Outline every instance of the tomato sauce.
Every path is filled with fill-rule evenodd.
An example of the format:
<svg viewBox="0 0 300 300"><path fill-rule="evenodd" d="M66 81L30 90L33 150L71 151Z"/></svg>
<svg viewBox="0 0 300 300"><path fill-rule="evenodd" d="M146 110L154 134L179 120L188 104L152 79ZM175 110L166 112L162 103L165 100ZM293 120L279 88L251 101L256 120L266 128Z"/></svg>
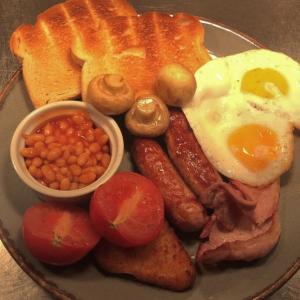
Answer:
<svg viewBox="0 0 300 300"><path fill-rule="evenodd" d="M25 146L21 151L21 155L24 157L26 165L30 174L42 184L50 188L62 190L71 190L81 188L95 181L105 172L109 165L111 157L110 152L109 140L108 136L102 128L95 126L87 114L80 112L75 112L71 114L59 116L49 120L40 126L30 134L24 136L25 140Z"/></svg>

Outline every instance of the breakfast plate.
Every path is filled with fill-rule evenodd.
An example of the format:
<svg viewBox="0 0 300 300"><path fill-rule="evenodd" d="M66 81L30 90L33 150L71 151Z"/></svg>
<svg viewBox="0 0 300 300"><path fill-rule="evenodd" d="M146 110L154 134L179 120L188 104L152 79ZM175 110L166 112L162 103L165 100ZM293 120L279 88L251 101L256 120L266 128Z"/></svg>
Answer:
<svg viewBox="0 0 300 300"><path fill-rule="evenodd" d="M0 102L4 102L1 110L0 127L1 144L0 155L0 188L1 192L0 199L1 206L0 213L0 237L11 255L29 276L53 295L60 299L116 299L191 299L203 300L208 299L238 299L252 297L256 299L263 299L272 293L286 282L300 267L300 244L296 242L300 240L299 222L300 208L298 204L300 193L300 186L298 182L300 175L300 157L296 155L300 150L300 140L298 134L295 141L295 158L292 169L282 177L281 183L280 212L282 231L280 242L272 252L265 258L252 263L228 263L214 269L201 269L193 288L183 293L171 292L130 280L126 277L107 276L96 268L91 255L73 266L60 268L47 266L34 259L25 247L21 234L22 217L26 208L39 201L35 193L23 184L13 169L9 156L9 146L14 131L19 122L33 109L19 69L7 84L0 96ZM227 27L208 20L202 20L206 34L205 45L213 56L224 56L252 49L264 47L258 43L238 32ZM129 170L134 169L127 148L120 169ZM193 240L185 240L186 246L191 254L195 253L197 243Z"/></svg>

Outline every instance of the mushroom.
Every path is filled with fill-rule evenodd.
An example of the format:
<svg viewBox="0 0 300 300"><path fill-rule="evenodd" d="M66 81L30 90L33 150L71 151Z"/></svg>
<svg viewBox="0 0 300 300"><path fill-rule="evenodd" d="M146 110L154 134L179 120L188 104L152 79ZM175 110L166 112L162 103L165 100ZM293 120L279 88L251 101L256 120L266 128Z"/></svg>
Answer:
<svg viewBox="0 0 300 300"><path fill-rule="evenodd" d="M97 76L91 80L88 86L86 100L90 103L102 113L108 115L116 115L121 114L127 111L132 105L135 101L133 89L129 85L125 79L121 75L115 74L106 74Z"/></svg>
<svg viewBox="0 0 300 300"><path fill-rule="evenodd" d="M129 131L133 134L138 136L151 137L155 137L160 135L164 133L168 127L169 123L169 113L168 109L161 99L155 96L148 96L139 99L135 102L131 108L127 113L125 119L125 123Z"/></svg>
<svg viewBox="0 0 300 300"><path fill-rule="evenodd" d="M167 104L171 106L179 107L183 106L191 100L196 90L196 81L194 76L192 72L191 72L183 66L179 64L168 64L161 68L158 74L157 79L155 85L156 94Z"/></svg>

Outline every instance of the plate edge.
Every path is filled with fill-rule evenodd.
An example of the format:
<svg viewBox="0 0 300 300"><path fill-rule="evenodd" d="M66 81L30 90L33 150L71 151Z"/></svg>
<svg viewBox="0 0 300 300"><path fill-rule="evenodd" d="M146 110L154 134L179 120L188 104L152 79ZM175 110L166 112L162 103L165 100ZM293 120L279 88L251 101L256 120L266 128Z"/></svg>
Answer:
<svg viewBox="0 0 300 300"><path fill-rule="evenodd" d="M20 65L17 70L12 74L9 80L5 83L3 87L0 91L0 111L1 111L3 106L5 102L5 100L11 89L13 85L17 80L21 74L22 72L22 68Z"/></svg>
<svg viewBox="0 0 300 300"><path fill-rule="evenodd" d="M195 16L199 19L200 22L205 24L209 24L213 26L221 29L225 29L225 30L230 32L235 35L249 42L253 45L257 47L257 48L261 48L268 49L268 47L262 43L259 42L252 37L230 26L216 20L209 18L199 16Z"/></svg>
<svg viewBox="0 0 300 300"><path fill-rule="evenodd" d="M9 239L9 232L4 228L1 218L0 221L0 238L4 246L16 262L22 269L29 276L38 284L54 296L55 298L63 300L73 300L77 299L74 295L60 288L53 282L45 278L43 274L39 273L21 254L17 249L13 240ZM259 300L265 299L270 296L282 287L300 268L300 256L287 270L282 276L281 276L273 283L254 295L246 298L246 299ZM219 28L231 32L231 33L240 37L259 48L267 48L267 47L246 34L243 33L236 29L222 23L206 17L195 16L201 22L206 23ZM7 96L15 83L22 74L22 68L20 65L17 70L11 76L0 91L0 110L1 112Z"/></svg>
<svg viewBox="0 0 300 300"><path fill-rule="evenodd" d="M79 299L72 294L64 290L57 286L57 284L52 281L45 278L43 274L36 270L36 268L29 262L27 260L21 253L17 248L14 241L9 237L9 232L4 228L1 218L0 220L0 238L4 246L9 253L23 271L40 286L47 291L53 296L57 299L62 300L75 300Z"/></svg>

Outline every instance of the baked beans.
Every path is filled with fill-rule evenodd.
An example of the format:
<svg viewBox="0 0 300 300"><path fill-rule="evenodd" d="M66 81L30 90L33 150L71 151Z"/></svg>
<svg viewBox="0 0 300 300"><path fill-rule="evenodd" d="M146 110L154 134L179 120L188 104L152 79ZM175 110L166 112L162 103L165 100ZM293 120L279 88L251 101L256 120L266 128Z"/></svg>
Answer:
<svg viewBox="0 0 300 300"><path fill-rule="evenodd" d="M102 128L96 128L90 118L85 114L81 112L76 112L72 114L60 116L52 119L39 127L29 135L24 135L25 141L25 147L21 150L21 154L24 158L28 170L31 175L42 184L50 188L61 190L72 190L81 188L90 184L99 178L107 169L111 159L109 141L109 137Z"/></svg>

